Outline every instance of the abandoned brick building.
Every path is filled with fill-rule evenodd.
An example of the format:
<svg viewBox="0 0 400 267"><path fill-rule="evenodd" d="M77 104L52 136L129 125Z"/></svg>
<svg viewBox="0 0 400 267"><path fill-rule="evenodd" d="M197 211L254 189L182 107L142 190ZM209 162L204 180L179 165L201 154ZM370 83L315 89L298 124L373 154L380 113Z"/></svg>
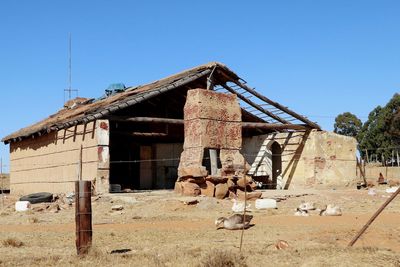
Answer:
<svg viewBox="0 0 400 267"><path fill-rule="evenodd" d="M356 159L356 143L354 139L322 131L317 124L260 94L248 86L246 82L221 63L208 63L142 86L123 88L108 92L107 96L97 99L77 98L66 103L64 108L44 120L4 137L2 141L10 146L10 161L11 191L17 193L29 193L41 191L60 192L71 192L81 167L82 179L94 181L97 193L109 192L111 185L117 185L122 189L155 189L174 188L177 178L187 177L237 175L249 175L272 189L280 189L334 185L338 186L352 183L356 177L355 171Z"/></svg>

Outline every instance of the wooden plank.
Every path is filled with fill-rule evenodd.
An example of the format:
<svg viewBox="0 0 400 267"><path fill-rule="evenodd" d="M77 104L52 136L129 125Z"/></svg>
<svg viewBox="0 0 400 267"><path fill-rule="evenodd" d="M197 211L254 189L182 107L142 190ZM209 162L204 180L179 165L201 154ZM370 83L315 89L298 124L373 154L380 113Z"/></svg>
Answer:
<svg viewBox="0 0 400 267"><path fill-rule="evenodd" d="M133 117L119 116L121 117L113 116L109 116L108 119L112 121L127 122L160 123L170 124L183 125L185 121L182 119L163 118L147 117ZM295 130L306 130L310 128L308 125L296 124L279 124L260 122L242 122L242 127L245 128L261 129L282 130L288 129Z"/></svg>
<svg viewBox="0 0 400 267"><path fill-rule="evenodd" d="M108 116L107 119L111 120L109 121L126 122L134 122L153 123L159 123L172 124L176 124L180 125L184 124L184 120L182 119L163 118L145 117L137 117L117 116Z"/></svg>
<svg viewBox="0 0 400 267"><path fill-rule="evenodd" d="M281 124L263 123L243 122L242 123L242 128L254 128L258 129L283 130L305 130L310 129L310 127L306 125L290 124Z"/></svg>
<svg viewBox="0 0 400 267"><path fill-rule="evenodd" d="M209 149L210 159L211 171L211 175L216 175L217 173L218 166L217 165L217 150L215 149Z"/></svg>
<svg viewBox="0 0 400 267"><path fill-rule="evenodd" d="M220 85L233 94L234 94L242 100L256 109L266 114L270 117L282 123L288 123L287 121L274 114L263 108L257 104L238 93L233 89L227 85L221 83Z"/></svg>

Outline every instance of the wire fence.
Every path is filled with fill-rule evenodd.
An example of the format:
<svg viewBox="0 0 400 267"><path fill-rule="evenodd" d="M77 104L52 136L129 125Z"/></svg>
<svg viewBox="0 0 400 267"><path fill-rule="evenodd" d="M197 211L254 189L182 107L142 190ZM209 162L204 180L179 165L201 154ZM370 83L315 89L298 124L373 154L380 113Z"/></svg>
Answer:
<svg viewBox="0 0 400 267"><path fill-rule="evenodd" d="M13 163L12 162L12 167L16 168L29 166L30 167L50 167L54 166L61 167L77 165L79 164L78 160L77 162L58 162L24 163ZM137 163L152 162L179 162L181 157L175 157L171 158L158 158L144 159L122 160L113 160L107 161L111 164ZM307 157L302 154L304 153L289 152L291 153L279 153L275 154L267 152L262 158L279 157L283 158L291 156L296 157L301 157L302 160L313 160L317 157ZM246 160L252 159L260 155L258 154L254 154L242 153L242 154ZM98 160L91 160L89 161L83 161L82 164L98 163ZM355 161L355 159L345 158L344 159L338 158L334 158L334 160L351 161ZM3 168L11 166L10 164L2 164ZM203 160L210 160L210 157L203 157ZM218 157L216 159L220 160L224 158Z"/></svg>
<svg viewBox="0 0 400 267"><path fill-rule="evenodd" d="M283 150L283 153L271 153L271 151L266 151L261 158L259 153L241 153L248 162L255 162L257 158L261 161L256 164L261 165L271 163L272 158L276 157L280 158L282 164L292 164L293 162L304 161L327 161L331 160L343 162L356 162L356 158L351 157L345 158L329 157L321 158L304 154L302 151L287 151ZM74 168L80 168L80 163L78 160L74 162L58 161L36 162L25 163L23 162L17 162L21 159L11 160L11 164L4 163L2 159L0 159L0 174L2 178L0 182L0 187L3 188L3 175L9 173L11 168L13 173L33 171L41 169ZM125 164L131 164L152 163L161 166L167 166L178 167L181 158L177 156L175 157L140 159L128 159L114 160L112 159L105 163L109 165L109 169L113 166L119 166ZM392 153L395 156L385 160L390 162L389 166L396 167L400 165L399 156L400 147L389 147L387 148L369 148L368 151L375 150L388 150L397 151ZM40 180L25 182L15 182L12 184L37 183L69 183L77 180L76 176L63 177L62 181L55 179L51 181ZM361 163L370 162L374 162L385 164L377 155L373 154L367 162L365 157ZM86 166L90 164L98 164L99 160L83 160L81 165ZM210 161L210 157L204 156L203 161ZM222 158L218 155L217 160L220 162ZM55 177L58 173L54 173ZM25 161L28 159L26 156Z"/></svg>

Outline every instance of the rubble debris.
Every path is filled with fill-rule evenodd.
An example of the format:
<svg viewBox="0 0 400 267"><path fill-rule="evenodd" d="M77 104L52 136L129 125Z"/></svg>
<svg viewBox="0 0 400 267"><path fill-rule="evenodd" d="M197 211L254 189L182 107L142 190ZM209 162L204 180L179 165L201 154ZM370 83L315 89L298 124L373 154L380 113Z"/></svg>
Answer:
<svg viewBox="0 0 400 267"><path fill-rule="evenodd" d="M31 209L31 203L28 201L17 201L15 204L15 210L19 212L27 211Z"/></svg>
<svg viewBox="0 0 400 267"><path fill-rule="evenodd" d="M314 210L316 209L315 204L315 203L301 201L303 202L299 205L298 209L303 210L309 211L310 210Z"/></svg>
<svg viewBox="0 0 400 267"><path fill-rule="evenodd" d="M225 198L228 194L228 189L229 191L228 185L225 183L220 183L215 186L215 196L217 199L221 199Z"/></svg>
<svg viewBox="0 0 400 267"><path fill-rule="evenodd" d="M369 195L373 196L377 194L375 189L374 188L370 188L368 191L368 195Z"/></svg>
<svg viewBox="0 0 400 267"><path fill-rule="evenodd" d="M180 194L182 194L182 186L181 182L178 181L176 182L175 183L174 189L175 193Z"/></svg>
<svg viewBox="0 0 400 267"><path fill-rule="evenodd" d="M213 183L214 184L227 183L228 179L228 177L224 177L220 176L210 175L205 178L206 181L209 181Z"/></svg>
<svg viewBox="0 0 400 267"><path fill-rule="evenodd" d="M310 216L309 212L307 211L309 210L302 210L298 208L297 207L295 214L294 212L294 216Z"/></svg>
<svg viewBox="0 0 400 267"><path fill-rule="evenodd" d="M58 213L61 209L59 205L59 204L56 203L52 203L52 205L51 203L47 209L49 212Z"/></svg>
<svg viewBox="0 0 400 267"><path fill-rule="evenodd" d="M204 178L186 178L179 178L175 185L175 192L182 195L187 196L195 196L202 195L210 197L215 197L219 199L234 195L244 200L244 187L245 179L241 178L238 178L238 176L229 176L225 177L221 176L208 176ZM246 189L248 193L247 200L253 200L261 198L262 192L254 192L256 185L251 177L247 176L246 179L248 185Z"/></svg>
<svg viewBox="0 0 400 267"><path fill-rule="evenodd" d="M201 190L199 185L195 183L187 182L186 181L181 183L181 191L182 195L191 196L197 196L201 194Z"/></svg>
<svg viewBox="0 0 400 267"><path fill-rule="evenodd" d="M121 205L115 205L111 207L111 210L116 211L120 211L124 209L125 208Z"/></svg>
<svg viewBox="0 0 400 267"><path fill-rule="evenodd" d="M288 242L284 240L278 240L275 244L275 248L279 250L288 248L289 246Z"/></svg>
<svg viewBox="0 0 400 267"><path fill-rule="evenodd" d="M75 193L73 192L69 192L71 193L67 193L65 197L66 201L67 204L72 205L73 202L74 204L75 198Z"/></svg>
<svg viewBox="0 0 400 267"><path fill-rule="evenodd" d="M388 188L384 191L386 191L386 193L393 193L397 191L399 187L398 185L397 187L395 186L393 187Z"/></svg>
<svg viewBox="0 0 400 267"><path fill-rule="evenodd" d="M215 191L215 184L210 181L204 181L206 182L200 185L201 195L207 196L210 197L214 197Z"/></svg>
<svg viewBox="0 0 400 267"><path fill-rule="evenodd" d="M341 208L339 206L332 204L328 204L326 207L326 208L321 209L320 214L320 216L341 216L342 214Z"/></svg>
<svg viewBox="0 0 400 267"><path fill-rule="evenodd" d="M245 203L241 201L236 201L238 200L234 198L232 201L234 202L232 206L232 211L236 213L241 213L243 212L245 207ZM250 209L251 205L249 202L246 206L246 210L248 211Z"/></svg>
<svg viewBox="0 0 400 267"><path fill-rule="evenodd" d="M239 179L238 179L236 183L238 187L242 190L244 190L245 184L247 185L246 188L247 191L252 191L256 189L257 187L256 183L253 180L250 176L246 176Z"/></svg>
<svg viewBox="0 0 400 267"><path fill-rule="evenodd" d="M256 199L255 204L256 209L276 209L277 207L277 201L274 199Z"/></svg>
<svg viewBox="0 0 400 267"><path fill-rule="evenodd" d="M190 199L192 200L187 200L183 201L183 204L186 205L195 205L200 202L196 199Z"/></svg>
<svg viewBox="0 0 400 267"><path fill-rule="evenodd" d="M49 206L48 204L44 204L42 203L43 204L38 204L33 206L32 209L32 210L36 212L40 212L46 210Z"/></svg>

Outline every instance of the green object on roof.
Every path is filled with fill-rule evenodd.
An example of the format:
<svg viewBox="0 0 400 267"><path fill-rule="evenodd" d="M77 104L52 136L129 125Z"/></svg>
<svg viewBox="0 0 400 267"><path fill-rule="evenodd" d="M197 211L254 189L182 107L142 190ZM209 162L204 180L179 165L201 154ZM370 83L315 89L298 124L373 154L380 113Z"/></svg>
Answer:
<svg viewBox="0 0 400 267"><path fill-rule="evenodd" d="M114 91L115 90L125 90L126 86L122 83L112 83L114 84L110 84L106 90Z"/></svg>
<svg viewBox="0 0 400 267"><path fill-rule="evenodd" d="M111 83L105 91L105 95L108 96L114 95L114 94L122 92L126 89L126 86L122 83L113 83L112 85Z"/></svg>

